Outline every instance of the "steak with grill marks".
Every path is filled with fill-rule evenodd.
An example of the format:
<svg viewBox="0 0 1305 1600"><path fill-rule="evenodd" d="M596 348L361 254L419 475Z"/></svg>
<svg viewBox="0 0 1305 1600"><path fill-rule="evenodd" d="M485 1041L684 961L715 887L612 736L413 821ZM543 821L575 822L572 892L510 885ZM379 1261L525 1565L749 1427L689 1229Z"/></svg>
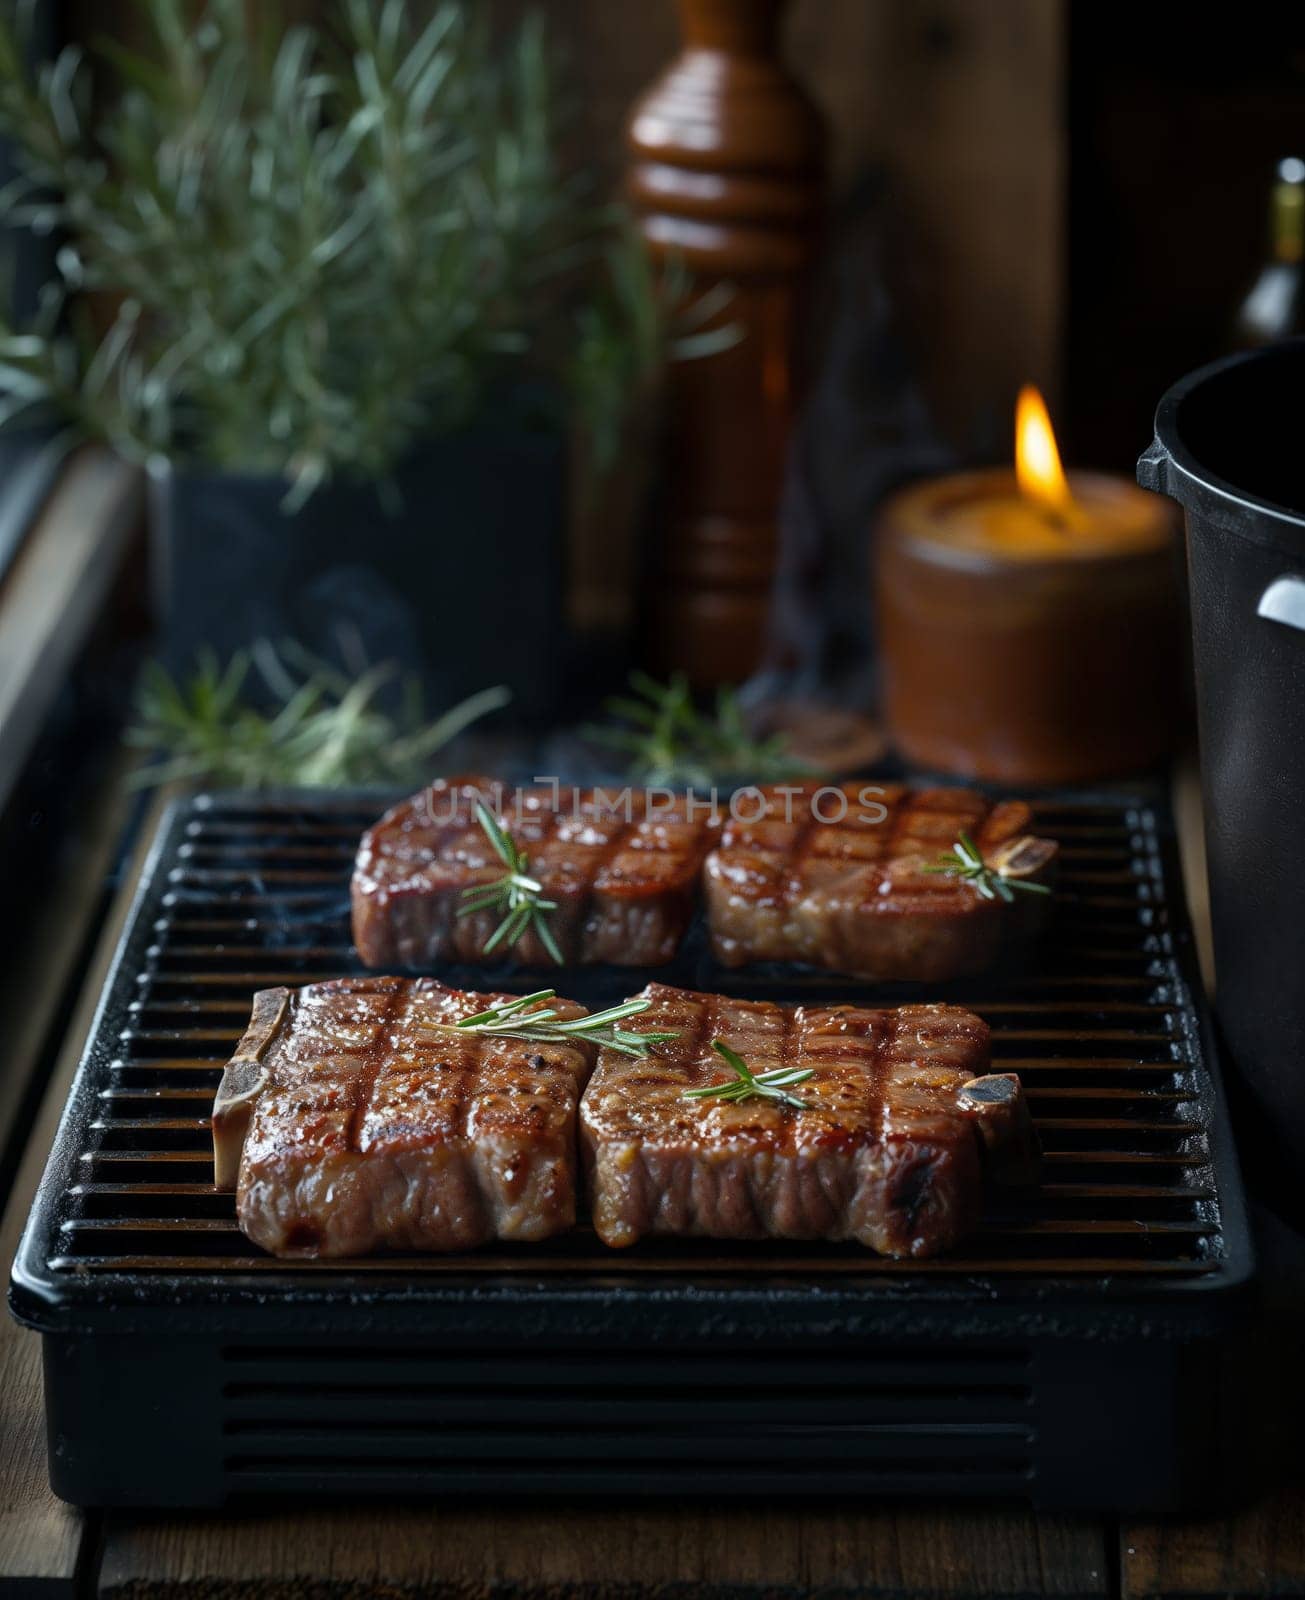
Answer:
<svg viewBox="0 0 1305 1600"><path fill-rule="evenodd" d="M1041 884L1050 878L1057 846L1029 835L1033 814L1022 801L991 802L975 791L956 788L913 789L850 783L817 791L814 785L764 788L744 821L730 820L704 868L704 889L713 951L727 967L765 961L800 962L874 980L941 981L980 972L997 960L1005 940L1036 928L1047 907L1046 895L1013 892L1011 900L984 897L975 885L957 876L927 871L967 833L989 865Z"/></svg>
<svg viewBox="0 0 1305 1600"><path fill-rule="evenodd" d="M503 828L528 856L529 872L557 907L546 916L566 964L660 965L672 959L691 917L701 864L719 831L707 814L696 815L685 801L640 792L546 787L511 790L483 776L438 781L390 810L362 838L352 882L353 936L365 965L425 967L439 960L479 961L502 916L492 908L459 918L465 890L483 888L502 876L505 869L477 821L474 808L479 798L495 809ZM513 953L526 964L553 965L535 930L527 929Z"/></svg>
<svg viewBox="0 0 1305 1600"><path fill-rule="evenodd" d="M501 998L451 989L429 980L368 976L256 994L249 1028L224 1073L212 1116L217 1188L235 1188L239 1224L249 1239L278 1256L354 1257L383 1249L453 1251L499 1239L537 1241L572 1226L575 1214L577 1101L593 1063L593 1046L547 1044L450 1032L451 1025ZM583 1007L552 1000L561 1018L584 1015Z"/></svg>
<svg viewBox="0 0 1305 1600"><path fill-rule="evenodd" d="M608 1245L628 1246L646 1234L692 1235L726 1239L854 1240L886 1256L924 1258L948 1249L976 1226L981 1214L983 1168L1005 1182L1028 1182L1036 1173L1036 1142L1017 1078L1006 1073L987 1077L988 1027L970 1012L947 1005L806 1008L722 998L652 984L643 992L652 1004L639 1018L639 1029L678 1031L680 1036L639 1061L603 1050L580 1107L581 1142L597 1232ZM766 1099L685 1099L685 1090L732 1081L731 1070L710 1047L718 1037L737 1051L754 1074L781 1067L810 1068L813 1076L787 1091L805 1102L800 1110Z"/></svg>

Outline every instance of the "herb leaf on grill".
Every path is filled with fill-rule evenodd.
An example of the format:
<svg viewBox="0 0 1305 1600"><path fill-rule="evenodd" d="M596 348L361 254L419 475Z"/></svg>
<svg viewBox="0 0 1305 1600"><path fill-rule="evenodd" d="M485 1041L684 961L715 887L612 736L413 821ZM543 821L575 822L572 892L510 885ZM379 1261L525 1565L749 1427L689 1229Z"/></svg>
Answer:
<svg viewBox="0 0 1305 1600"><path fill-rule="evenodd" d="M648 1009L651 1002L646 999L633 999L603 1011L571 1019L560 1019L557 1011L545 1004L556 997L556 990L546 989L509 1001L499 1003L454 1025L454 1031L546 1043L570 1043L583 1039L635 1059L648 1055L652 1046L675 1039L679 1033L663 1031L644 1033L626 1031L619 1027L620 1023ZM543 1009L528 1010L537 1005Z"/></svg>
<svg viewBox="0 0 1305 1600"><path fill-rule="evenodd" d="M462 901L457 914L460 918L491 908L503 911L502 920L483 946L484 953L489 954L502 944L511 951L528 930L533 930L554 962L562 966L564 958L547 921L547 914L556 909L557 902L544 898L542 882L529 876L529 859L482 801L477 803L475 810L477 820L495 852L508 870L502 877L490 884L470 886L462 891Z"/></svg>
<svg viewBox="0 0 1305 1600"><path fill-rule="evenodd" d="M987 863L969 833L962 832L951 850L920 870L927 873L948 875L971 883L982 898L1013 903L1016 891L1046 895L1052 893L1049 886L1016 875L1004 865L991 866Z"/></svg>
<svg viewBox="0 0 1305 1600"><path fill-rule="evenodd" d="M630 674L631 695L612 697L603 702L613 721L587 727L582 731L595 743L626 757L630 775L649 785L703 788L744 783L777 782L814 776L813 771L794 756L783 733L759 739L753 732L735 691L725 686L718 690L713 713L700 710L695 703L687 678L678 672L664 685L641 671Z"/></svg>
<svg viewBox="0 0 1305 1600"><path fill-rule="evenodd" d="M809 1102L785 1092L788 1087L807 1081L814 1076L814 1068L777 1068L754 1074L740 1055L719 1038L712 1041L712 1049L734 1070L735 1078L727 1083L709 1085L685 1091L683 1097L687 1099L720 1099L735 1103L755 1097L768 1098L795 1109L807 1109Z"/></svg>

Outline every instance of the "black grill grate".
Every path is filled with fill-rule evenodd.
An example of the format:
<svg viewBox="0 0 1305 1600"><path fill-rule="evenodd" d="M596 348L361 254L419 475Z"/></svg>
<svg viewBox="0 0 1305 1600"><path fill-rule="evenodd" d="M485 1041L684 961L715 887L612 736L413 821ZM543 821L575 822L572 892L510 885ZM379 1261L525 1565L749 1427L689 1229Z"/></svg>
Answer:
<svg viewBox="0 0 1305 1600"><path fill-rule="evenodd" d="M349 944L347 885L356 837L382 806L379 796L210 796L179 802L161 825L15 1270L12 1305L44 1333L53 1485L79 1503L213 1505L241 1496L482 1492L1016 1494L1042 1504L1162 1510L1212 1490L1222 1446L1207 1401L1252 1269L1242 1201L1195 981L1166 815L1142 801L1044 801L1036 827L1063 843L1063 872L1051 931L1006 971L929 994L973 1006L991 1024L995 1061L1021 1072L1047 1152L1045 1184L1022 1202L993 1198L982 1231L953 1255L920 1264L884 1261L857 1247L651 1240L611 1252L585 1227L544 1245L327 1263L274 1261L244 1241L230 1196L213 1189L208 1118L214 1091L257 988L360 971ZM816 972L716 970L697 926L675 967L655 974L600 968L566 974L564 989L591 1006L611 1004L655 976L692 987L816 1002L866 997L867 987ZM554 975L447 969L440 976L463 987L541 988ZM909 986L877 987L876 1002L920 998Z"/></svg>
<svg viewBox="0 0 1305 1600"><path fill-rule="evenodd" d="M1037 828L1062 842L1063 873L1053 934L1031 953L1032 969L938 990L977 1009L992 1026L994 1061L1021 1073L1047 1150L1046 1183L1031 1203L994 1205L980 1235L953 1256L926 1264L882 1261L855 1247L745 1247L648 1241L618 1259L620 1271L756 1272L759 1266L796 1273L1204 1273L1218 1262L1218 1212L1190 1000L1177 963L1151 809L1063 803L1039 809ZM300 984L360 970L349 940L346 889L357 834L375 815L374 805L301 806L218 797L194 801L159 867L149 942L95 1100L50 1267L62 1272L272 1273L291 1276L339 1269L330 1265L275 1263L246 1242L236 1226L232 1200L212 1189L208 1119L221 1068L248 1020L250 993L269 984ZM405 1259L404 1271L459 1274L521 1268L557 1273L612 1271L615 1258L584 1228L545 1246L489 1248L470 1256ZM852 998L856 988L831 975L713 971L699 940L692 940L677 977L694 986L799 998ZM570 975L563 986L579 998L607 1004L638 987L643 975L608 970ZM393 1271L393 1263L372 1260L357 1270ZM484 985L484 974L462 971L456 977ZM887 997L909 999L911 990L897 985ZM537 982L508 975L507 988Z"/></svg>

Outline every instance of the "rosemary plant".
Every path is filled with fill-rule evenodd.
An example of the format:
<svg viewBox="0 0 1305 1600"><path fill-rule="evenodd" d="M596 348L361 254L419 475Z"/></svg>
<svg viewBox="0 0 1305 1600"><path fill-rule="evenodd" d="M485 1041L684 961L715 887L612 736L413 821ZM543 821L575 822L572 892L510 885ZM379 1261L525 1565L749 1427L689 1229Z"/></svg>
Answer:
<svg viewBox="0 0 1305 1600"><path fill-rule="evenodd" d="M444 0L422 25L404 0L335 0L320 26L279 26L280 7L225 0L145 0L150 39L140 53L104 41L93 70L72 47L29 82L14 21L22 0L0 0L0 128L18 151L19 177L0 192L0 217L67 237L37 319L22 329L0 325L0 420L56 418L148 464L175 457L287 478L292 506L337 471L382 480L420 438L473 417L527 359L557 374L576 363L580 398L605 407L659 347L652 284L613 264L614 315L576 316L576 278L587 295L612 218L581 202L579 183L557 161L557 90L539 17L528 18L505 53L492 50L482 7ZM86 304L117 308L106 332L93 326ZM71 332L62 312L73 295Z"/></svg>
<svg viewBox="0 0 1305 1600"><path fill-rule="evenodd" d="M289 644L276 648L265 639L221 667L212 653L203 654L196 673L180 685L157 662L146 666L137 692L136 721L124 735L127 744L162 757L135 772L132 782L141 787L176 781L199 781L235 787L322 786L375 783L416 784L429 777L431 759L466 727L511 700L506 687L489 688L469 697L432 721L425 718L416 680L402 682L402 708L396 713L383 708L381 696L396 685L397 669L391 662L372 666L353 679ZM246 693L253 668L262 682L262 696Z"/></svg>
<svg viewBox="0 0 1305 1600"><path fill-rule="evenodd" d="M780 733L760 740L752 734L735 691L725 688L718 690L713 714L698 710L686 678L678 673L663 685L644 673L631 673L632 696L611 697L604 703L614 721L583 730L592 741L625 757L631 776L644 783L657 786L724 787L742 783L779 782L811 776L811 770L791 756L786 738Z"/></svg>

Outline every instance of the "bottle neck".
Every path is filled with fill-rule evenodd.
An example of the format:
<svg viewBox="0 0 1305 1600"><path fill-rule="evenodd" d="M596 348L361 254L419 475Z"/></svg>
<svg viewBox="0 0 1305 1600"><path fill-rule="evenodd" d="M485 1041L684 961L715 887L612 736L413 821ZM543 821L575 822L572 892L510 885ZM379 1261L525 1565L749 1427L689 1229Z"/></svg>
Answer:
<svg viewBox="0 0 1305 1600"><path fill-rule="evenodd" d="M685 45L691 48L723 51L729 54L764 57L773 55L777 50L780 25L788 0L678 0L681 31Z"/></svg>
<svg viewBox="0 0 1305 1600"><path fill-rule="evenodd" d="M1271 248L1274 261L1291 264L1300 262L1305 256L1305 184L1279 181L1273 188L1271 207Z"/></svg>

